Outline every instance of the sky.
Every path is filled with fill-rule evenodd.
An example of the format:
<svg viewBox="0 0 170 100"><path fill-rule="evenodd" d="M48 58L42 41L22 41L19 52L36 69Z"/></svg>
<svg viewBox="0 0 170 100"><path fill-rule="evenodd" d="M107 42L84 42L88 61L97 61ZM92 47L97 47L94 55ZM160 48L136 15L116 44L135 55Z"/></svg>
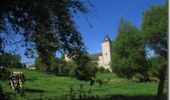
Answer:
<svg viewBox="0 0 170 100"><path fill-rule="evenodd" d="M137 26L139 29L142 22L142 16L143 12L147 10L150 6L155 5L160 5L164 3L166 1L164 0L87 0L89 1L95 6L93 7L91 6L87 3L84 4L89 8L89 15L88 13L86 18L83 14L77 14L73 16L73 18L80 33L81 33L83 40L84 43L87 49L87 50L90 54L95 53L101 52L101 42L103 39L105 35L107 32L112 41L113 40L115 39L117 35L118 23L120 19L121 18L125 19L132 23L132 24ZM29 59L23 55L24 48L23 48L19 51L22 53L21 56L21 62L28 63L26 64L33 63L34 61L34 59ZM57 57L61 55L57 53ZM85 0L83 1L88 1L86 0Z"/></svg>
<svg viewBox="0 0 170 100"><path fill-rule="evenodd" d="M136 25L139 29L142 22L142 15L144 11L145 11L153 5L160 5L164 3L166 1L164 0L91 0L92 4L94 5L93 9L91 9L92 14L91 12L88 17L87 15L88 21L86 20L85 16L81 15L75 15L74 17L76 24L77 22L78 29L82 34L83 40L87 48L87 50L90 54L94 53L101 52L101 42L103 39L105 35L105 33L108 33L112 41L113 40L116 38L117 34L118 25L120 18L126 19L134 25ZM90 24L91 25L93 26L91 28Z"/></svg>

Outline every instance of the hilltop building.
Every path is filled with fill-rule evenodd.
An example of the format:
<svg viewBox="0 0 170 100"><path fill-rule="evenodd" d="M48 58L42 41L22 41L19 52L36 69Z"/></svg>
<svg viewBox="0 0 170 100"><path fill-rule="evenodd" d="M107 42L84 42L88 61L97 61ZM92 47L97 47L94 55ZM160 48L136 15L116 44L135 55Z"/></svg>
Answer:
<svg viewBox="0 0 170 100"><path fill-rule="evenodd" d="M98 63L98 67L102 67L111 71L111 65L110 67L111 59L111 41L108 35L109 34L106 34L101 44L101 52L99 53L95 53L88 56ZM67 61L71 61L71 59L67 57L66 53L65 56L65 60Z"/></svg>
<svg viewBox="0 0 170 100"><path fill-rule="evenodd" d="M97 61L99 67L104 67L102 68L109 69L111 72L111 65L110 67L111 59L111 41L108 35L109 34L106 34L103 41L102 40L101 47L101 52L99 53L91 54L90 57L95 60Z"/></svg>

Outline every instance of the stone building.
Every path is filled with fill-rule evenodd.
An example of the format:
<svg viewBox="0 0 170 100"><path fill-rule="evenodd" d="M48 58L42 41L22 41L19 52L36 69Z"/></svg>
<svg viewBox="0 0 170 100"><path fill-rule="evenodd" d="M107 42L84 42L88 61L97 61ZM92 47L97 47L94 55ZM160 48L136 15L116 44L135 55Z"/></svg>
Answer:
<svg viewBox="0 0 170 100"><path fill-rule="evenodd" d="M111 65L110 67L111 61L111 41L108 35L109 34L106 34L101 44L101 52L99 53L91 54L90 57L95 60L97 61L99 67L104 67L102 68L109 69L111 72Z"/></svg>
<svg viewBox="0 0 170 100"><path fill-rule="evenodd" d="M102 67L111 71L111 65L110 67L111 61L111 41L108 35L109 34L106 34L101 44L101 51L102 52L98 53L91 54L88 56L98 63L98 67ZM65 56L65 60L67 61L71 61L71 59L67 57L66 53Z"/></svg>

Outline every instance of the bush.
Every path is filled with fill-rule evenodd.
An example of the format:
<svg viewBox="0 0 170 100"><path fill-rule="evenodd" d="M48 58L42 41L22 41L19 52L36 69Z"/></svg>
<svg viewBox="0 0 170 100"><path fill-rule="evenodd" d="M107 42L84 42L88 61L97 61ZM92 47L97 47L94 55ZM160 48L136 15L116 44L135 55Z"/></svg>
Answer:
<svg viewBox="0 0 170 100"><path fill-rule="evenodd" d="M20 62L20 58L21 59L19 55L15 54L5 53L7 54L0 55L0 66L1 66L9 68L20 67L22 67L22 63Z"/></svg>
<svg viewBox="0 0 170 100"><path fill-rule="evenodd" d="M56 64L54 67L53 65L54 69L53 67L52 71L55 75L64 76L75 76L75 71L77 67L77 66L73 61L69 62L67 62L63 60L59 60Z"/></svg>
<svg viewBox="0 0 170 100"><path fill-rule="evenodd" d="M77 79L81 80L90 81L88 80L93 80L93 77L94 79L97 71L97 68L95 64L92 62L88 62L86 66L78 67L77 67L76 71L76 75L75 75Z"/></svg>
<svg viewBox="0 0 170 100"><path fill-rule="evenodd" d="M9 72L6 68L2 67L0 69L0 80L8 80L10 75L10 70Z"/></svg>
<svg viewBox="0 0 170 100"><path fill-rule="evenodd" d="M161 66L165 61L162 59L158 57L151 57L151 59L150 57L148 61L149 69L149 73L150 77L152 77L159 78L159 74Z"/></svg>
<svg viewBox="0 0 170 100"><path fill-rule="evenodd" d="M102 67L100 67L96 70L100 73L112 73L108 70L110 69L106 69Z"/></svg>

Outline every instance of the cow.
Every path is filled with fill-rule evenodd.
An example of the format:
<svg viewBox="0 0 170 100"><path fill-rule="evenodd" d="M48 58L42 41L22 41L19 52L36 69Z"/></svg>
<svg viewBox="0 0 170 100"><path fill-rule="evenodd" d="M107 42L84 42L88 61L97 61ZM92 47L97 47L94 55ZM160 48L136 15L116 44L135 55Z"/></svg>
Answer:
<svg viewBox="0 0 170 100"><path fill-rule="evenodd" d="M25 78L23 73L21 72L12 72L10 76L10 84L12 89L17 92L21 92L19 93L23 92L23 86L24 80Z"/></svg>

